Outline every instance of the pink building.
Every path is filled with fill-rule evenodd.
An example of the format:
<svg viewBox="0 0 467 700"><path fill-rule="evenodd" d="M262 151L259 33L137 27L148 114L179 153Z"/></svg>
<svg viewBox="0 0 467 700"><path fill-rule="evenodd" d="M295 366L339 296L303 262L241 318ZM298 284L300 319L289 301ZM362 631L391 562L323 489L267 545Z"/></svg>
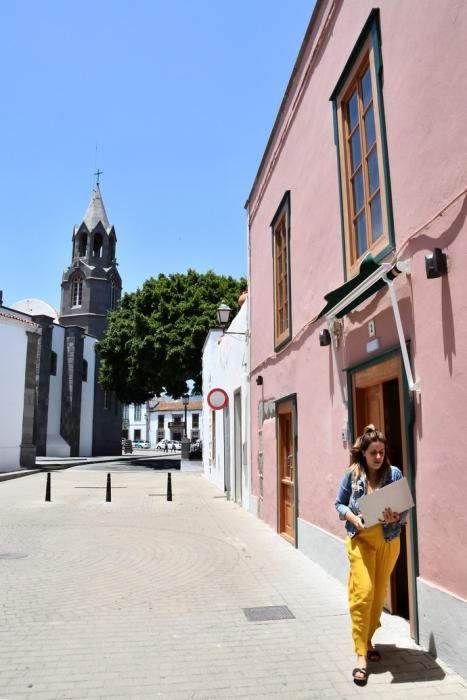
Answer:
<svg viewBox="0 0 467 700"><path fill-rule="evenodd" d="M373 422L385 432L390 442L392 462L402 468L416 497L401 556L388 593L387 609L408 619L413 636L467 677L467 332L466 145L467 83L467 4L461 0L394 0L382 3L318 0L246 205L249 225L250 266L252 509L291 543L344 581L348 567L343 545L344 529L333 507L337 485L348 463L349 446L366 423Z"/></svg>

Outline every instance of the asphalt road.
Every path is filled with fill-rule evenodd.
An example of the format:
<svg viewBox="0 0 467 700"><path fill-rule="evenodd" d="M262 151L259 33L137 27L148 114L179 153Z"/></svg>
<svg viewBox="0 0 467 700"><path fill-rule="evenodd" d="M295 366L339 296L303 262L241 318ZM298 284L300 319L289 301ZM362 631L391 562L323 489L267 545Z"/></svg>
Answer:
<svg viewBox="0 0 467 700"><path fill-rule="evenodd" d="M124 459L120 459L116 456L115 461L98 462L87 462L69 469L69 471L80 471L84 470L91 471L116 472L147 472L153 470L163 471L166 470L180 470L181 463L180 454L171 455L160 453L149 452L141 450L140 452L134 452L130 458L127 454Z"/></svg>

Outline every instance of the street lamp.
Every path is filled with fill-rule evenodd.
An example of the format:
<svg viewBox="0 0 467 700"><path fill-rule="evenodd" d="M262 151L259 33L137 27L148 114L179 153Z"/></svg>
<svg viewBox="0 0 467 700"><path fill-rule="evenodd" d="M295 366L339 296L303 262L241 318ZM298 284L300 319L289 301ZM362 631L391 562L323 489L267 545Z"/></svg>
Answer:
<svg viewBox="0 0 467 700"><path fill-rule="evenodd" d="M189 459L189 446L190 442L187 436L187 407L189 403L189 395L184 393L181 397L182 403L184 407L184 436L182 440L182 448L181 455L182 459Z"/></svg>
<svg viewBox="0 0 467 700"><path fill-rule="evenodd" d="M184 437L187 438L187 407L189 403L189 395L187 394L183 394L181 398L182 399L182 403L184 407Z"/></svg>
<svg viewBox="0 0 467 700"><path fill-rule="evenodd" d="M225 329L229 321L232 310L227 304L221 303L216 312L217 320L219 326L224 334L248 335L244 332L226 331Z"/></svg>

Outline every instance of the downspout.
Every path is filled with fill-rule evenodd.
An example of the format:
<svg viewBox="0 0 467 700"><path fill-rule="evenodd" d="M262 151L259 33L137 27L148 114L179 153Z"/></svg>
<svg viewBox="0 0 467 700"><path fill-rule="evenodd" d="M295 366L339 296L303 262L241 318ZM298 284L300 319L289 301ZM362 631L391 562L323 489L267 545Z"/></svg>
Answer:
<svg viewBox="0 0 467 700"><path fill-rule="evenodd" d="M388 286L397 330L402 357L408 385L410 391L420 394L421 390L420 381L414 379L411 368L406 345L399 309L396 294L394 287L393 281L389 279L387 275L383 275L383 280ZM409 273L410 269L404 269L404 272ZM407 261L404 261L404 265L407 267Z"/></svg>

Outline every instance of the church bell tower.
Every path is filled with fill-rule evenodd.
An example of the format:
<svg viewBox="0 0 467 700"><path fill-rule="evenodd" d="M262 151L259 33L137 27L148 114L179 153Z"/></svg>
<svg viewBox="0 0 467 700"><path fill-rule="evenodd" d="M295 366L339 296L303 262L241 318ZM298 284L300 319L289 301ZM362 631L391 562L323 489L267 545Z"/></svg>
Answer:
<svg viewBox="0 0 467 700"><path fill-rule="evenodd" d="M117 269L116 252L116 235L114 227L109 223L100 191L98 170L96 184L82 224L73 227L71 264L63 273L61 285L62 291L59 322L65 329L62 393L61 434L71 446L71 455L79 454L80 447L83 398L86 392L92 392L92 455L121 455L122 406L114 392L104 390L99 383L99 371L100 359L98 354L84 356L85 335L101 340L104 336L108 324L107 313L117 308L121 295L121 278ZM92 373L93 385L88 384L88 368L90 363L94 364Z"/></svg>
<svg viewBox="0 0 467 700"><path fill-rule="evenodd" d="M72 257L71 264L64 272L61 285L62 289L61 305L59 323L65 326L80 326L90 335L102 339L107 326L107 315L109 311L116 309L121 295L121 279L117 269L116 254L116 243L117 239L114 226L109 223L101 194L98 179L87 210L81 225L74 227L72 237Z"/></svg>

